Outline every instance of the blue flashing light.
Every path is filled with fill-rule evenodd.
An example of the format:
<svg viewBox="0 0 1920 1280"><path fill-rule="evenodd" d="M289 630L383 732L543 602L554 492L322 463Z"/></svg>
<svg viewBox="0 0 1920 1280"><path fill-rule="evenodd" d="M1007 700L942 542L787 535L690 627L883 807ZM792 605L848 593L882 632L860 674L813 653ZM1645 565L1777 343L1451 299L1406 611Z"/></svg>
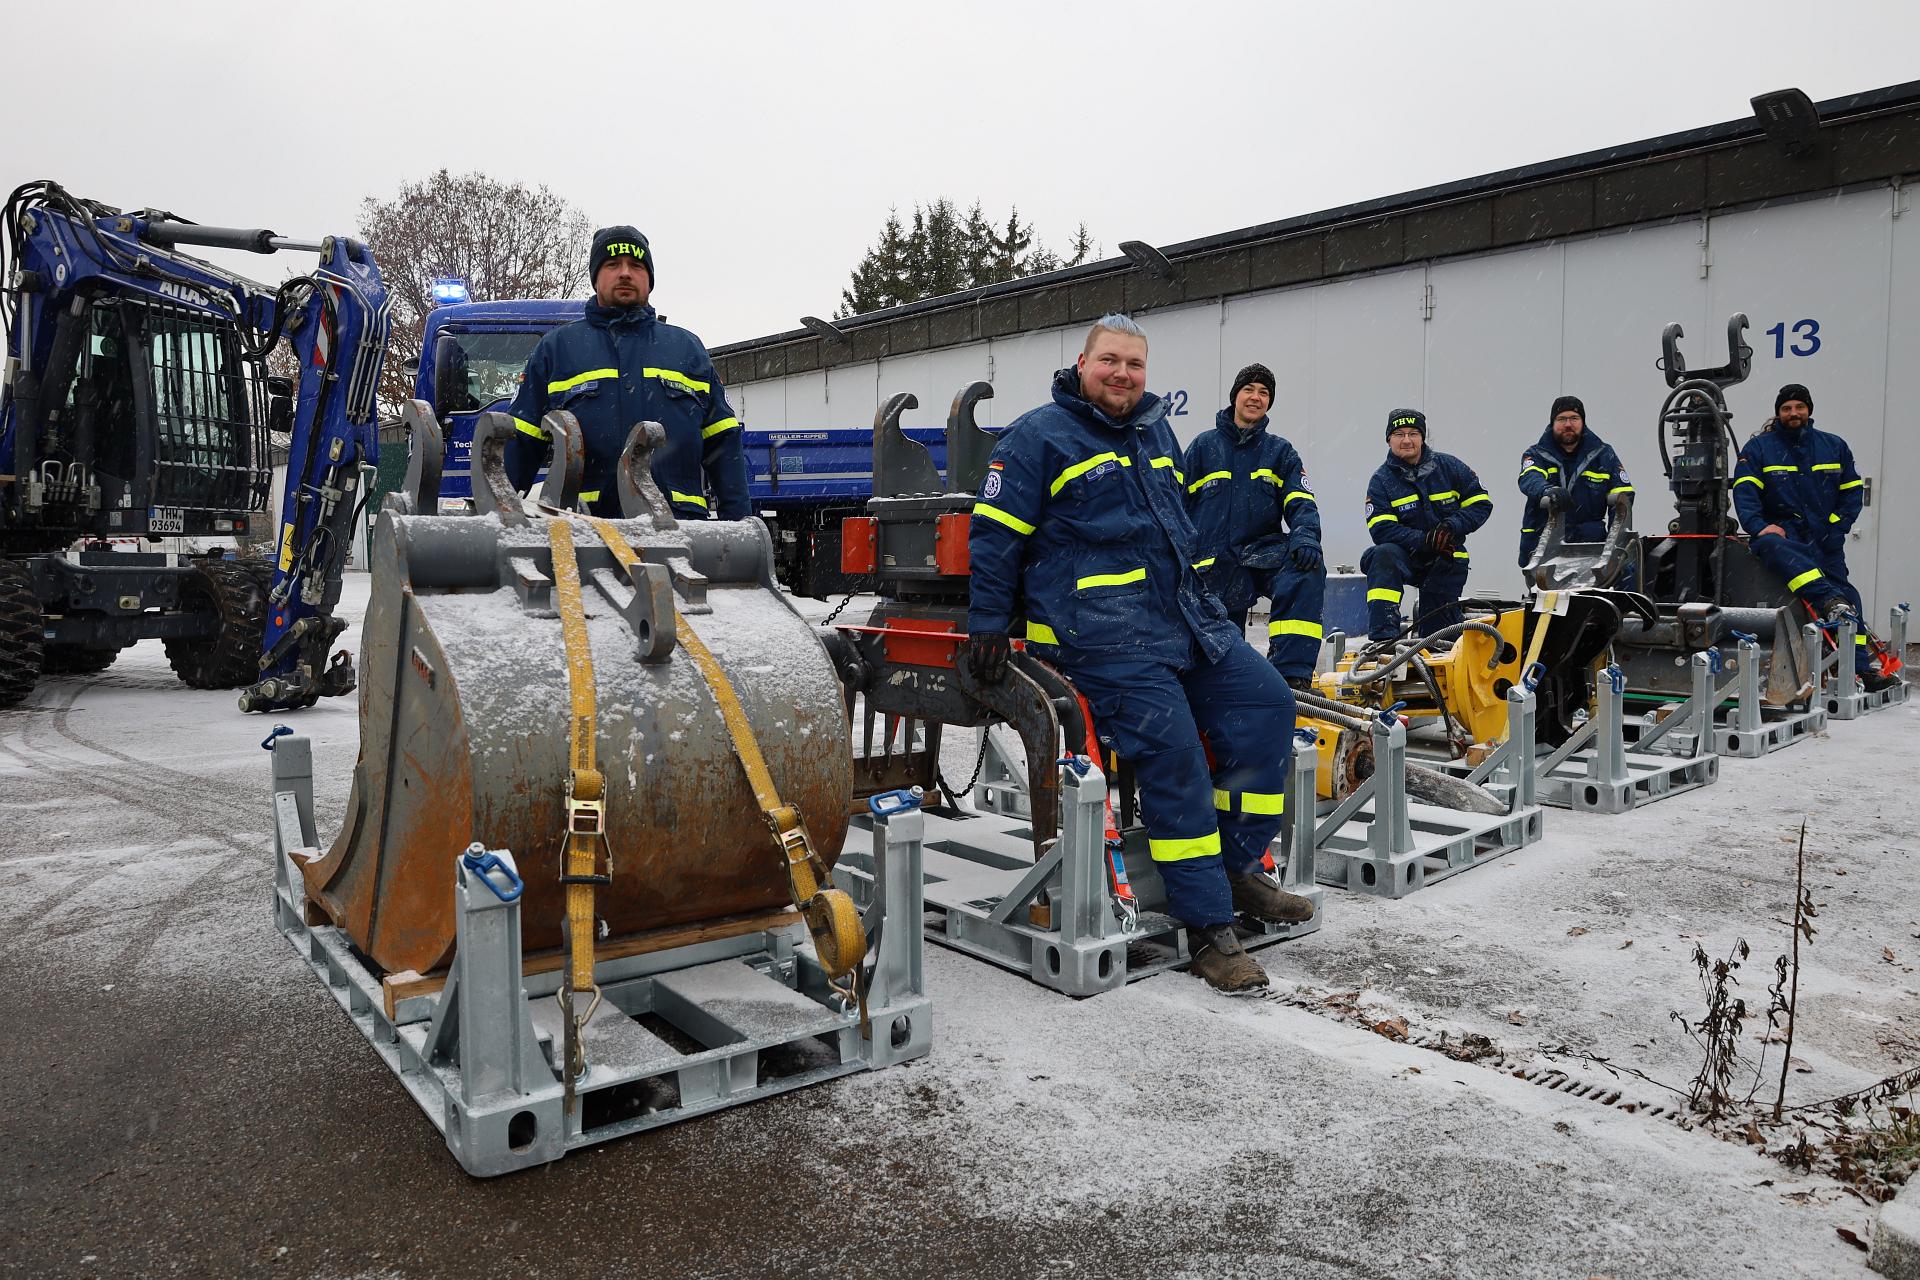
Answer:
<svg viewBox="0 0 1920 1280"><path fill-rule="evenodd" d="M437 278L432 281L431 288L433 301L436 306L467 302L470 298L466 281L458 278Z"/></svg>

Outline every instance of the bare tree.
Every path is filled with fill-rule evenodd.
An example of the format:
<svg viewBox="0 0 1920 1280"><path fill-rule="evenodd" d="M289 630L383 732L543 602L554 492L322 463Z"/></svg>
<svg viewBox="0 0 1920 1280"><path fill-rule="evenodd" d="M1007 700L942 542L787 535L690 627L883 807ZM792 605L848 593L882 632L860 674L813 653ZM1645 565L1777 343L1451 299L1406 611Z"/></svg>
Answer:
<svg viewBox="0 0 1920 1280"><path fill-rule="evenodd" d="M505 183L478 172L454 176L443 168L421 182L405 183L392 200L365 199L362 205L362 234L371 247L392 300L392 333L381 380L381 400L390 411L412 394L412 379L404 372L409 362L419 357L425 320L432 307L431 284L436 277L463 278L473 300L575 297L586 293L586 265L592 226L587 217L547 188Z"/></svg>

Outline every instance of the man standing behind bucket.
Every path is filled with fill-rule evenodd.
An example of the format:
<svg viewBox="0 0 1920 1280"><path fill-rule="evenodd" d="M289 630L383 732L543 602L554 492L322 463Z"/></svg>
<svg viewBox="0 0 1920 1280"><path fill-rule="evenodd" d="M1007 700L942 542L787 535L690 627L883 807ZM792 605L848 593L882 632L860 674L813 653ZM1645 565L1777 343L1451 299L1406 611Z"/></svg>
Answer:
<svg viewBox="0 0 1920 1280"><path fill-rule="evenodd" d="M638 421L658 421L667 437L651 458L652 476L679 519L723 518L740 520L751 514L741 424L733 414L704 344L693 333L660 320L650 302L656 267L649 242L636 228L623 225L597 230L590 245L589 274L596 295L582 319L547 333L533 350L511 409L517 430L507 454L507 473L517 490L529 488L548 451L542 419L552 409L572 412L581 425L586 454L580 499L594 515L619 515L615 470L630 431Z"/></svg>

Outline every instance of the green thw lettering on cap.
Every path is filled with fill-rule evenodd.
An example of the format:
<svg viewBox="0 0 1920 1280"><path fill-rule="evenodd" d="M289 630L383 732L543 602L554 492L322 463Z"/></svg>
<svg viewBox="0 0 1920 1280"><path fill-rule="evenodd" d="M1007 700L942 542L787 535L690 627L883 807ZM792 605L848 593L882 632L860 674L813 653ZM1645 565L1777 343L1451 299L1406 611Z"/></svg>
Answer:
<svg viewBox="0 0 1920 1280"><path fill-rule="evenodd" d="M644 260L645 252L640 246L625 242L618 242L607 245L607 252L610 256L625 255Z"/></svg>
<svg viewBox="0 0 1920 1280"><path fill-rule="evenodd" d="M1417 419L1410 417L1403 417L1394 419L1392 425L1396 427L1417 425Z"/></svg>

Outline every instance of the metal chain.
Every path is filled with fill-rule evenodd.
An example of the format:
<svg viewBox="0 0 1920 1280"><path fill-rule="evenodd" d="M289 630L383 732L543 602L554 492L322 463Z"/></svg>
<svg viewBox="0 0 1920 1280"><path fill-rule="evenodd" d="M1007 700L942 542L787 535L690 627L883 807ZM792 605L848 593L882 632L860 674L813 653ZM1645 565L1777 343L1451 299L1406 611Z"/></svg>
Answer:
<svg viewBox="0 0 1920 1280"><path fill-rule="evenodd" d="M857 589L848 593L819 625L823 627L831 625L838 616L858 593Z"/></svg>
<svg viewBox="0 0 1920 1280"><path fill-rule="evenodd" d="M970 795L982 772L987 751L990 726L982 729L981 743L972 774L960 793L956 793L947 783L936 764L936 781L951 803L957 802L959 794Z"/></svg>

